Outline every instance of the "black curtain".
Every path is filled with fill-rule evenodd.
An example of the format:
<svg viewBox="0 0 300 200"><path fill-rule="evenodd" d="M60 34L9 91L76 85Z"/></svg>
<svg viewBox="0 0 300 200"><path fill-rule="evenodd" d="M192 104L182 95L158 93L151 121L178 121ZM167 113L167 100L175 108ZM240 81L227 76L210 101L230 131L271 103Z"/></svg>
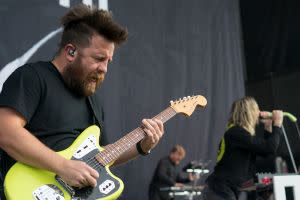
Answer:
<svg viewBox="0 0 300 200"><path fill-rule="evenodd" d="M172 146L176 144L181 144L187 149L187 156L182 165L192 160L212 161L209 168L213 166L216 156L218 143L223 133L232 101L244 95L243 58L240 28L239 5L237 0L191 0L187 1L175 0L158 1L134 0L125 1L109 0L109 8L120 23L126 25L129 31L129 41L115 52L114 61L109 67L107 77L101 89L101 95L105 112L105 125L108 133L109 140L113 142L140 125L141 118L152 117L170 105L168 101L191 95L204 95L208 101L206 109L197 109L191 117L187 118L180 115L169 121L165 126L165 135L158 146L146 157L140 157L133 161L112 170L125 181L125 191L120 199L132 200L137 199L146 199L148 186L157 163L160 158L168 154ZM0 4L0 20L8 25L0 33L0 66L4 67L13 60L22 55L39 40L52 31L58 28L58 19L67 9L60 7L57 2L47 1L42 3L36 0L20 1L7 1ZM55 35L32 56L28 61L45 60L50 59L55 52L59 36ZM2 69L0 76L4 74Z"/></svg>
<svg viewBox="0 0 300 200"><path fill-rule="evenodd" d="M267 79L271 76L300 70L300 62L298 50L300 43L299 35L300 33L300 28L299 24L300 16L299 14L300 2L295 0L265 0L263 1L255 0L253 1L240 1L241 13L241 17L242 21L246 63L248 76L247 77L248 81L252 82L259 80Z"/></svg>

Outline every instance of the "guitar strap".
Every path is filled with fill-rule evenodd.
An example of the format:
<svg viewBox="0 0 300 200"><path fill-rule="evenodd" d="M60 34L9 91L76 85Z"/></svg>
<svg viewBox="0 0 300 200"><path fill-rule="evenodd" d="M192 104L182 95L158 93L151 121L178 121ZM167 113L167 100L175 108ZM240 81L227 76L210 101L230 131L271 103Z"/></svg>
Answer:
<svg viewBox="0 0 300 200"><path fill-rule="evenodd" d="M89 96L88 98L87 96L88 102L88 106L92 113L93 117L93 123L99 125L100 129L101 129L103 128L102 121L100 121L95 111L95 109L93 101L91 96Z"/></svg>
<svg viewBox="0 0 300 200"><path fill-rule="evenodd" d="M94 99L93 100L92 96L88 96L90 97L87 97L87 102L88 106L92 113L93 117L93 124L97 124L95 125L99 126L101 132L101 136L100 145L103 146L109 144L109 142L106 135L103 123L103 114L104 116L103 110L98 107L98 105L96 109L96 105Z"/></svg>

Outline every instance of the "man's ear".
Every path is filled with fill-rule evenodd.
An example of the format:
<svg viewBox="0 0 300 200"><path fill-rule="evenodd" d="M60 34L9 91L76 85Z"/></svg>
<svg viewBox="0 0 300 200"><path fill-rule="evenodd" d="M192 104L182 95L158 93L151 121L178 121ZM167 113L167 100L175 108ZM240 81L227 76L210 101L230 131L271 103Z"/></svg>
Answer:
<svg viewBox="0 0 300 200"><path fill-rule="evenodd" d="M76 48L75 46L71 44L67 44L64 49L64 52L66 57L69 62L75 61L74 60L75 58L77 53Z"/></svg>

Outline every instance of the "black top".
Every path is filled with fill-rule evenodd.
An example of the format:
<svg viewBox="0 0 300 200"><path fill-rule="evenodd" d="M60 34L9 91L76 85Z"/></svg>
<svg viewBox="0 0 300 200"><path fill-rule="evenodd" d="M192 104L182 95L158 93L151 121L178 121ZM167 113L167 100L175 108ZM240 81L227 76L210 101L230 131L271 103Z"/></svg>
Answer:
<svg viewBox="0 0 300 200"><path fill-rule="evenodd" d="M207 182L208 184L213 190L218 191L222 190L222 184L224 184L236 191L243 183L255 177L255 165L256 155L261 155L274 154L278 147L280 139L281 128L273 126L273 133L265 132L263 137L251 136L249 132L242 128L238 126L234 126L225 132L224 136L219 146L218 161L214 169L214 172L208 177Z"/></svg>
<svg viewBox="0 0 300 200"><path fill-rule="evenodd" d="M79 97L72 93L65 84L61 75L54 65L50 62L38 62L25 65L17 69L7 80L4 84L2 92L0 95L0 106L9 107L19 112L27 121L25 128L33 134L47 146L55 151L59 151L65 149L72 144L72 143L83 130L89 126L96 123L98 118L100 124L103 119L103 112L102 107L98 105L99 101L95 95L90 97L90 101L85 97ZM108 143L102 130L101 144ZM7 155L3 157L6 161L10 159ZM6 167L10 167L12 163L6 163ZM93 113L91 106L94 108L95 116ZM5 173L8 171L4 169Z"/></svg>
<svg viewBox="0 0 300 200"><path fill-rule="evenodd" d="M160 200L161 199L167 199L168 194L164 195L163 194L159 195L155 194L156 193L160 193L160 188L165 187L169 187L174 186L176 182L180 182L184 183L185 182L189 182L188 178L183 176L179 171L176 165L171 161L169 157L165 157L160 160L155 170L155 171L154 175L150 184L149 193L150 198L148 199L155 200L159 198L154 198L157 196L161 196Z"/></svg>

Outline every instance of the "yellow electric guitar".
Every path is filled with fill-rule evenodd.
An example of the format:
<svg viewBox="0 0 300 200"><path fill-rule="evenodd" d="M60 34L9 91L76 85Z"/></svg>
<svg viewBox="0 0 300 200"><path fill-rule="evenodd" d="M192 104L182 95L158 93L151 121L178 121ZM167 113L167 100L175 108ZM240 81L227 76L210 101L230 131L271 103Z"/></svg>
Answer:
<svg viewBox="0 0 300 200"><path fill-rule="evenodd" d="M145 137L143 130L139 127L129 133L114 143L107 146L105 149L99 146L100 129L95 125L89 127L83 131L70 147L57 153L68 159L80 160L85 162L99 172L99 177L96 188L88 187L80 189L69 186L58 176L51 172L36 168L17 162L9 171L6 176L4 185L5 189L5 193L8 200L84 200L110 200L117 199L123 191L124 185L122 180L112 174L109 169L110 165L122 154L128 150L133 145ZM159 119L165 122L174 116L178 113L182 113L188 116L190 116L198 105L202 107L206 106L207 100L202 95L196 95L198 96L185 97L176 101L172 101L170 106L153 118Z"/></svg>

